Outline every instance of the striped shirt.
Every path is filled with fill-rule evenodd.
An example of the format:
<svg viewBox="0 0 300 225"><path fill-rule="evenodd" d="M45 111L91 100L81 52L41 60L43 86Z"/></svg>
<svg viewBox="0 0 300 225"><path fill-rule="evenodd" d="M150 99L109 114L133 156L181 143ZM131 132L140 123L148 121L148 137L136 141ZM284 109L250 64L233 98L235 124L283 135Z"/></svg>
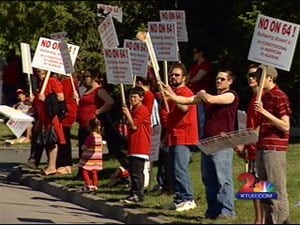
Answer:
<svg viewBox="0 0 300 225"><path fill-rule="evenodd" d="M275 126L270 123L269 119L263 116L262 115L260 123L260 130L259 139L257 144L258 150L288 151L289 132L284 132L279 129ZM278 118L281 118L286 115L290 116L291 112L289 100L287 96L277 85L267 93L266 91L262 97L263 108Z"/></svg>
<svg viewBox="0 0 300 225"><path fill-rule="evenodd" d="M102 159L103 149L102 136L96 132L92 132L86 139L84 143L85 147L87 147L83 150L79 163L79 167L83 167L82 168L90 171L94 170L98 170L98 171L102 170Z"/></svg>

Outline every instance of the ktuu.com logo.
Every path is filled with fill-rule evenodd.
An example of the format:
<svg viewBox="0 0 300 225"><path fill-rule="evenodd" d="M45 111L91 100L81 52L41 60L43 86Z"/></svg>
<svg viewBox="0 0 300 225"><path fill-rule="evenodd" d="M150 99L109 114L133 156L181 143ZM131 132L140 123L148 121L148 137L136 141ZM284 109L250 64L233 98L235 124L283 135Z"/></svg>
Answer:
<svg viewBox="0 0 300 225"><path fill-rule="evenodd" d="M238 180L243 181L245 180L246 182L236 195L236 198L239 199L247 200L252 199L277 199L277 195L275 186L273 184L266 181L262 181L256 182L256 179L254 175L250 173L243 173L238 176Z"/></svg>

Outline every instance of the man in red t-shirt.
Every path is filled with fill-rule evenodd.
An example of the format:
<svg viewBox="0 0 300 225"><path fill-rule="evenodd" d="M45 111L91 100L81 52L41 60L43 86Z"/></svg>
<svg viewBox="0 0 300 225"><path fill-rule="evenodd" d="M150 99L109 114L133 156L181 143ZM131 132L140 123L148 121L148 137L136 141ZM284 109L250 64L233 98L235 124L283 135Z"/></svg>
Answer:
<svg viewBox="0 0 300 225"><path fill-rule="evenodd" d="M166 139L169 150L170 161L171 167L170 171L173 179L173 185L175 196L171 209L178 211L178 212L190 210L196 208L197 206L194 200L193 192L193 188L189 171L188 169L191 156L191 148L198 143L197 109L195 105L186 105L176 104L170 101L169 103L169 114L167 114L166 129ZM187 72L186 68L183 64L175 63L170 69L169 82L173 90L177 95L189 97L194 95L191 89L186 86Z"/></svg>

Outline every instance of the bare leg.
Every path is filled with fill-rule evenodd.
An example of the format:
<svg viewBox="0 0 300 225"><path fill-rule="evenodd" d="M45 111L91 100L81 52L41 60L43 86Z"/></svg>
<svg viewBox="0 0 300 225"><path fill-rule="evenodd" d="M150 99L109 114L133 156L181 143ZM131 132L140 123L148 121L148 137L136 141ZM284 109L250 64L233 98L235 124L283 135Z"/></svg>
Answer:
<svg viewBox="0 0 300 225"><path fill-rule="evenodd" d="M260 200L253 200L253 203L255 211L255 219L254 224L264 224L264 220L262 214L263 216L262 212L262 208L261 205Z"/></svg>
<svg viewBox="0 0 300 225"><path fill-rule="evenodd" d="M56 144L55 147L53 149L49 150L49 157L48 166L46 170L44 171L45 173L45 175L50 175L56 173L56 163L57 153L58 149Z"/></svg>

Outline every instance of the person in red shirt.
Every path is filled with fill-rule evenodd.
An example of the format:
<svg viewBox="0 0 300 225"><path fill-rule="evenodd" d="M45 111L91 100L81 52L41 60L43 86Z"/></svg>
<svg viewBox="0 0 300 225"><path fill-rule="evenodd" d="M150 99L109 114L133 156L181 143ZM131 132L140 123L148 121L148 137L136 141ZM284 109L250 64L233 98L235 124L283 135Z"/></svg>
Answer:
<svg viewBox="0 0 300 225"><path fill-rule="evenodd" d="M254 108L261 116L259 123L259 139L257 143L256 161L256 165L259 181L266 181L272 184L276 187L277 199L261 200L262 210L263 215L265 215L265 224L285 224L289 223L289 204L287 188L287 179L286 170L287 165L286 156L288 149L290 130L290 114L291 116L290 102L288 97L279 87L276 82L278 77L278 72L274 67L270 66L260 65L259 68L266 71L266 78L264 82L264 94L262 95L261 102L257 100L254 104Z"/></svg>
<svg viewBox="0 0 300 225"><path fill-rule="evenodd" d="M201 90L206 90L206 92L211 93L213 90L213 84L214 84L212 71L213 67L211 62L207 59L206 52L206 50L202 47L194 47L193 50L193 57L194 63L191 67L188 74L188 86L190 87L194 94L198 94L196 93ZM198 106L197 104L198 124L198 131L199 141L204 135L205 113L205 105L203 104L199 104Z"/></svg>
<svg viewBox="0 0 300 225"><path fill-rule="evenodd" d="M169 148L169 152L171 168L170 170L173 181L173 187L175 194L174 200L170 208L179 212L193 209L197 207L197 206L194 200L192 183L189 171L189 164L191 156L191 148L195 146L198 142L197 112L196 105L183 105L168 101L170 113L167 115L166 132L166 137L167 145ZM187 72L186 67L180 63L175 63L170 67L169 79L169 83L176 95L188 97L193 96L191 89L186 86Z"/></svg>
<svg viewBox="0 0 300 225"><path fill-rule="evenodd" d="M252 89L253 93L252 97L248 106L247 113L247 119L246 124L247 128L252 129L257 129L260 115L254 108L254 104L256 100L259 86L260 76L258 68L258 65L254 64L250 64L248 68L247 78L249 87ZM236 152L239 157L245 159L248 164L247 172L253 174L256 178L257 176L255 162L255 158L257 147L255 143L244 146L237 147ZM262 216L261 210L260 201L254 198L253 203L255 211L255 217L254 224L264 224L264 219Z"/></svg>
<svg viewBox="0 0 300 225"><path fill-rule="evenodd" d="M123 106L123 113L127 119L128 127L128 145L129 167L129 171L131 182L130 194L123 201L126 203L136 203L144 201L144 173L145 161L149 160L151 144L151 135L152 131L151 126L150 115L149 111L146 106L142 103L144 96L144 92L143 88L136 86L131 89L129 95L130 111L127 106Z"/></svg>
<svg viewBox="0 0 300 225"><path fill-rule="evenodd" d="M66 144L60 145L58 147L58 152L56 164L58 174L68 174L72 173L72 156L71 133L71 129L76 120L77 116L77 110L78 106L77 102L79 97L77 90L78 86L70 76L62 75L58 75L58 77L61 82L63 86L63 91L65 99L66 106L68 110L65 116L61 121L63 127L64 135L66 140Z"/></svg>
<svg viewBox="0 0 300 225"><path fill-rule="evenodd" d="M36 104L38 116L38 129L41 133L43 129L49 130L52 126L57 137L57 142L55 143L46 144L45 148L46 148L49 156L48 167L43 170L45 176L56 174L56 162L57 158L58 144L65 144L66 142L63 131L62 125L57 115L49 115L49 110L46 106L46 100L51 94L55 94L57 101L64 101L63 87L60 81L54 76L50 76L46 85L44 92L42 94L42 90L45 80L46 82L47 71L41 69L39 76L41 81L41 85L38 93L37 106Z"/></svg>

